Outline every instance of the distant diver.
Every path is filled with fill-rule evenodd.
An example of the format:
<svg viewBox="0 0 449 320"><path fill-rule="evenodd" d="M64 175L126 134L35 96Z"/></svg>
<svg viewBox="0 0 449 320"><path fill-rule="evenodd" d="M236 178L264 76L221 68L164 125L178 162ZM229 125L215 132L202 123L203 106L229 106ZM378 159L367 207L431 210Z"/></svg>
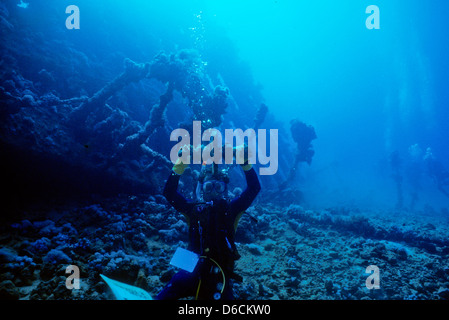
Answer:
<svg viewBox="0 0 449 320"><path fill-rule="evenodd" d="M402 192L403 177L401 173L402 161L400 157L399 152L396 150L391 153L389 159L390 165L393 171L392 175L391 176L395 182L396 183L397 195L397 200L396 209L400 210L401 209L403 208L403 190Z"/></svg>
<svg viewBox="0 0 449 320"><path fill-rule="evenodd" d="M426 153L424 159L427 165L428 174L434 181L437 186L438 190L443 193L447 197L449 197L449 191L446 189L449 189L449 172L445 169L443 165L440 161L436 160L435 156L434 156L431 148L427 148Z"/></svg>
<svg viewBox="0 0 449 320"><path fill-rule="evenodd" d="M297 119L293 119L290 123L291 127L290 128L293 140L297 143L297 148L295 157L294 162L291 168L287 178L279 185L279 189L283 190L294 180L296 173L297 167L300 162L305 162L309 165L311 165L312 159L315 153L311 144L313 140L317 139L317 136L314 127L303 122Z"/></svg>
<svg viewBox="0 0 449 320"><path fill-rule="evenodd" d="M177 191L180 178L188 166L178 159L166 183L163 193L165 197L176 210L184 215L189 226L189 243L188 250L199 256L199 261L192 272L181 270L175 274L169 282L157 296L157 300L171 300L189 297L204 300L229 300L234 299L231 279L242 282L242 277L234 273L234 264L240 257L234 241L238 223L242 215L251 204L258 194L261 188L258 177L254 169L247 159L241 166L245 175L247 187L240 195L232 200L227 200L229 178L226 170L219 170L217 164L203 165L198 179L196 195L199 201L193 202L186 199Z"/></svg>

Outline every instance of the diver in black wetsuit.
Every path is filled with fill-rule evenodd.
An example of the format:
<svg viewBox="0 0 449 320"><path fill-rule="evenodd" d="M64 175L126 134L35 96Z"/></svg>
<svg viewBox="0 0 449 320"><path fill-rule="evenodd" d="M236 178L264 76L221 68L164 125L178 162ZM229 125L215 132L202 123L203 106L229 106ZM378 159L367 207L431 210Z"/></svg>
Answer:
<svg viewBox="0 0 449 320"><path fill-rule="evenodd" d="M241 277L234 273L234 261L240 258L234 242L236 228L239 220L244 212L251 204L256 197L261 187L256 173L251 164L241 165L246 177L247 187L240 196L230 201L226 200L228 177L223 171L219 171L217 165L204 166L200 175L197 189L202 193L204 202L191 202L185 199L177 190L180 177L186 167L182 162L178 161L169 177L164 189L164 195L177 211L184 215L189 225L189 250L197 253L201 258L192 273L182 270L176 273L162 291L157 295L156 299L177 299L192 296L198 299L220 299L229 300L233 299L232 280L241 281Z"/></svg>

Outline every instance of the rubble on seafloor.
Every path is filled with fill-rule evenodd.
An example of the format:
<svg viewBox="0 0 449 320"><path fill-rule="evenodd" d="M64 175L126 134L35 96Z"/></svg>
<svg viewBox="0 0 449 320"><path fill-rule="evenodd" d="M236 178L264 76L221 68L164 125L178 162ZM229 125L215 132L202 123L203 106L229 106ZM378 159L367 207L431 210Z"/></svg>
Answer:
<svg viewBox="0 0 449 320"><path fill-rule="evenodd" d="M243 277L243 283L234 283L234 294L237 299L325 300L330 299L449 299L449 242L446 237L449 225L432 223L432 217L400 214L349 212L337 209L314 211L295 205L283 208L268 204L249 208L249 214L257 217L257 222L244 215L237 230L236 241L241 258L236 263L236 272ZM3 227L0 237L0 295L2 299L22 299L27 300L58 299L95 300L114 299L99 275L102 274L129 284L139 286L155 296L178 269L168 263L177 247L187 247L187 223L162 197L144 196L124 196L117 199L109 199L83 207L66 207L52 213L34 212L28 216L36 218L17 221ZM71 290L66 287L66 267L76 265L80 271L80 288ZM369 273L364 272L369 265L376 265L380 271L380 289L368 289L366 283Z"/></svg>

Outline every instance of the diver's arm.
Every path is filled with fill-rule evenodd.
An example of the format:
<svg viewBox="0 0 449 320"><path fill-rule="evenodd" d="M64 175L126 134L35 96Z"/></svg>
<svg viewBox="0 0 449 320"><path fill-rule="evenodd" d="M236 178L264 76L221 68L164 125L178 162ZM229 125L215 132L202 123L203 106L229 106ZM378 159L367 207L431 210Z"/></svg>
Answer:
<svg viewBox="0 0 449 320"><path fill-rule="evenodd" d="M233 200L230 205L233 212L237 214L248 209L258 194L261 189L260 183L257 174L253 167L248 170L244 169L245 179L246 177L247 188L242 193L239 197Z"/></svg>
<svg viewBox="0 0 449 320"><path fill-rule="evenodd" d="M172 172L166 182L163 192L164 197L166 198L168 202L174 206L177 211L179 206L183 206L187 201L177 190L179 183L180 175L179 175L174 172Z"/></svg>
<svg viewBox="0 0 449 320"><path fill-rule="evenodd" d="M192 204L188 202L186 198L178 192L179 180L183 171L181 173L178 169L177 171L176 164L168 179L166 183L163 191L163 195L172 206L178 211L186 215L186 213L190 211Z"/></svg>

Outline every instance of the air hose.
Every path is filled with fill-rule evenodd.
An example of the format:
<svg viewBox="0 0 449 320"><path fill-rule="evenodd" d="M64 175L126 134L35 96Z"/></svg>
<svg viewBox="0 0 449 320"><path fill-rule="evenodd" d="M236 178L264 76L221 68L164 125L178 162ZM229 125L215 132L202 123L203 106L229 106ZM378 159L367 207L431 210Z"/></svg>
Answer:
<svg viewBox="0 0 449 320"><path fill-rule="evenodd" d="M205 256L200 256L200 258L205 258L210 260L218 267L222 274L223 280L223 285L220 292L220 296L223 292L225 287L225 282L226 278L222 268L221 267L215 260L209 257ZM201 280L200 278L196 293L195 300L197 300L201 284Z"/></svg>

